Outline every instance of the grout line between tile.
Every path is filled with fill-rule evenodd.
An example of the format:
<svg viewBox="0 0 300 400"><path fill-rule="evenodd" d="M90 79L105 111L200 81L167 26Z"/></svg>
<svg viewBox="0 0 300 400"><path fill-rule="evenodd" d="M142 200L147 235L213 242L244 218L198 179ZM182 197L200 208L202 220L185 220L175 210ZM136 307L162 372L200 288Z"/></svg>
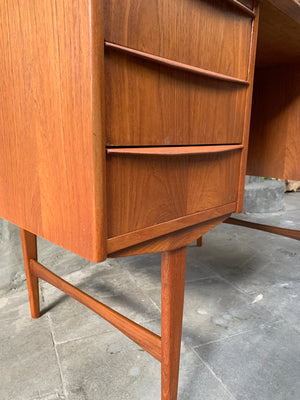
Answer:
<svg viewBox="0 0 300 400"><path fill-rule="evenodd" d="M212 275L209 275L205 277L193 279L185 280L186 285L188 283L192 283L200 281L212 279L217 278L219 278L219 276L216 272Z"/></svg>
<svg viewBox="0 0 300 400"><path fill-rule="evenodd" d="M122 332L106 321L109 325L112 328L104 332L99 332L92 334L82 336L78 337L75 337L71 339L61 341L57 341L53 340L56 345L57 346L70 343L71 342L73 342L81 340L95 337L105 335L109 333L114 332L120 333L125 337L127 336L123 334L122 333ZM141 323L137 322L139 325L144 326L149 323L154 322L159 320L159 318L154 318L156 319L152 319L145 321L144 321Z"/></svg>
<svg viewBox="0 0 300 400"><path fill-rule="evenodd" d="M238 286L232 283L231 281L224 277L220 275L219 278L225 282L232 287L241 294L248 298L250 300L252 299L252 295L251 295L247 292L242 289Z"/></svg>
<svg viewBox="0 0 300 400"><path fill-rule="evenodd" d="M63 376L62 367L58 353L57 349L57 345L55 341L54 336L51 318L52 317L48 314L47 316L49 324L50 329L51 337L57 360L58 366L59 367L61 383L62 383L63 394L66 400L67 400L67 392L64 379Z"/></svg>
<svg viewBox="0 0 300 400"><path fill-rule="evenodd" d="M240 332L230 335L229 335L220 339L218 339L203 343L192 347L193 349L197 349L199 348L210 344L223 342L231 338L242 335L247 334L253 332L254 332L260 328L254 328L256 329L252 329L245 331Z"/></svg>
<svg viewBox="0 0 300 400"><path fill-rule="evenodd" d="M160 307L156 304L156 303L149 295L145 294L150 300L151 302L160 313L161 311Z"/></svg>
<svg viewBox="0 0 300 400"><path fill-rule="evenodd" d="M232 393L227 387L220 377L218 377L214 371L208 363L204 361L200 355L196 352L194 348L191 348L191 350L200 360L210 372L214 377L220 384L226 392L227 393L229 394L232 400L237 400L235 396Z"/></svg>

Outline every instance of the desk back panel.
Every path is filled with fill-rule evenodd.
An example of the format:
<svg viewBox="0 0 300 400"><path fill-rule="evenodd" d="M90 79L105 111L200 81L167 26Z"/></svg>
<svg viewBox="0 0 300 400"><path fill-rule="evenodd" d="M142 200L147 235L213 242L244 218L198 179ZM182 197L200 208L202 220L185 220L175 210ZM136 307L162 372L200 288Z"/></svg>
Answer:
<svg viewBox="0 0 300 400"><path fill-rule="evenodd" d="M2 0L0 10L0 71L1 93L0 122L0 216L34 233L89 259L96 260L105 258L104 189L104 147L101 118L103 65L103 15L100 0L50 0L46 1L18 0Z"/></svg>
<svg viewBox="0 0 300 400"><path fill-rule="evenodd" d="M247 173L253 175L286 179L300 180L300 68L300 64L257 69L255 79L252 119L249 144Z"/></svg>
<svg viewBox="0 0 300 400"><path fill-rule="evenodd" d="M287 64L300 64L300 4L295 0L261 0L260 11L260 16L257 49L256 67L263 67Z"/></svg>

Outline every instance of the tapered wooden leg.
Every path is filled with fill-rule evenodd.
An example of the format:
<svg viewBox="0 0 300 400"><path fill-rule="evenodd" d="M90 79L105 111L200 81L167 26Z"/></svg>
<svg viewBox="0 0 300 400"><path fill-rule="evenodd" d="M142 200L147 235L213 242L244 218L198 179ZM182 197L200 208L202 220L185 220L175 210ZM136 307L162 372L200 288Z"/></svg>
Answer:
<svg viewBox="0 0 300 400"><path fill-rule="evenodd" d="M177 398L179 370L180 352L184 295L186 256L186 247L180 249L162 253L162 287L161 294L162 298L161 325L161 343L162 349L161 372L161 400L176 400Z"/></svg>
<svg viewBox="0 0 300 400"><path fill-rule="evenodd" d="M197 247L202 247L202 237L200 237L197 241Z"/></svg>
<svg viewBox="0 0 300 400"><path fill-rule="evenodd" d="M37 260L37 248L36 235L33 234L25 230L21 229L20 230L24 262L27 283L29 300L30 304L31 314L32 318L39 318L40 314L39 297L39 289L38 278L31 272L30 261L32 259Z"/></svg>

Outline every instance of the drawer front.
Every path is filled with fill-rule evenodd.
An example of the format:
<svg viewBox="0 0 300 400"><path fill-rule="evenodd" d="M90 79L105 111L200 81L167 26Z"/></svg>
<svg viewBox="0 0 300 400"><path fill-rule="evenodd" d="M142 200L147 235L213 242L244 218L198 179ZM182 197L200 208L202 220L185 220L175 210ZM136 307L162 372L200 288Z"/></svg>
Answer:
<svg viewBox="0 0 300 400"><path fill-rule="evenodd" d="M107 193L109 206L108 211L108 234L109 238L155 225L198 212L237 201L237 196L241 150L236 150L224 153L174 156L164 156L112 154L107 157Z"/></svg>
<svg viewBox="0 0 300 400"><path fill-rule="evenodd" d="M247 80L248 70L252 21L252 17L243 11L229 0L108 0L104 2L105 40L176 61Z"/></svg>
<svg viewBox="0 0 300 400"><path fill-rule="evenodd" d="M105 83L106 103L106 132L107 144L111 146L147 146L234 143L241 143L243 131L247 86L235 83L218 80L171 68L147 61L109 49L106 53L105 71L106 79Z"/></svg>

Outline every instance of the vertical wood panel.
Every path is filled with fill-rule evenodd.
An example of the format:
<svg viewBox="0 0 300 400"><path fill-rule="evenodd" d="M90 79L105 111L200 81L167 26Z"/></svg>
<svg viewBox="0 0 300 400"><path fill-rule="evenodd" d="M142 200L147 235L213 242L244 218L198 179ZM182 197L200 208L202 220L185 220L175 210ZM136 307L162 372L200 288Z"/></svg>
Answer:
<svg viewBox="0 0 300 400"><path fill-rule="evenodd" d="M41 1L23 0L3 0L0 9L0 75L1 95L0 120L0 216L32 232L87 258L94 260L105 257L104 234L98 229L103 223L99 205L104 198L104 186L97 171L99 166L103 165L104 151L101 120L99 112L101 105L100 71L103 58L103 46L99 48L99 42L103 43L101 1L91 0L45 0ZM93 110L97 106L97 117L93 119Z"/></svg>
<svg viewBox="0 0 300 400"><path fill-rule="evenodd" d="M300 146L300 64L296 64L276 67L263 68L256 71L252 121L249 145L249 152L247 170L247 174L254 175L299 180L300 178L300 164L299 160Z"/></svg>

